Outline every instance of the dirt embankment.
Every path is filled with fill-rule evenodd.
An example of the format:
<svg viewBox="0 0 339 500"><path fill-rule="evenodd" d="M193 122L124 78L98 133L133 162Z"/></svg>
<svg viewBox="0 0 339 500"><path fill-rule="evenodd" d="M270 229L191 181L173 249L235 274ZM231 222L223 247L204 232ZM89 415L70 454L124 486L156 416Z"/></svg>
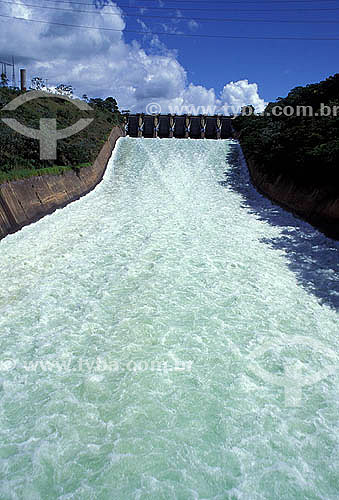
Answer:
<svg viewBox="0 0 339 500"><path fill-rule="evenodd" d="M296 214L317 228L329 237L339 240L339 197L331 197L324 190L318 189L303 189L297 186L280 176L273 182L268 177L265 173L261 172L251 160L247 159L247 163L253 184L259 191L284 208Z"/></svg>

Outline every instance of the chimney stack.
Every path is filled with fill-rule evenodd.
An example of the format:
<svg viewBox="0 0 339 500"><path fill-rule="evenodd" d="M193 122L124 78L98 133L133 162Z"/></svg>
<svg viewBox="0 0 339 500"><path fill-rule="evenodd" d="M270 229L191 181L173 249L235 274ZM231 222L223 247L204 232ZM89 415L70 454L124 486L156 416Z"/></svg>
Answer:
<svg viewBox="0 0 339 500"><path fill-rule="evenodd" d="M26 91L26 69L20 69L20 77L21 87L21 91Z"/></svg>

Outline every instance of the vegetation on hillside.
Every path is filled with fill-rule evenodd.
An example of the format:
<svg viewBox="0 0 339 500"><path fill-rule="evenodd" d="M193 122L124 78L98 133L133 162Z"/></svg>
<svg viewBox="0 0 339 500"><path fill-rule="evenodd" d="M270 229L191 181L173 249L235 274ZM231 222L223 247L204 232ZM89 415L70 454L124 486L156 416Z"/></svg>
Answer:
<svg viewBox="0 0 339 500"><path fill-rule="evenodd" d="M339 194L339 73L317 84L311 84L304 87L296 87L284 98L278 98L276 103L269 103L262 115L239 116L233 122L246 158L251 161L259 169L267 174L273 182L278 176L291 180L298 186L309 188L317 187L330 194ZM291 106L295 109L299 106L312 106L313 116L273 116L272 112L273 106ZM324 105L332 108L338 105L337 116L320 116L321 108L328 112Z"/></svg>
<svg viewBox="0 0 339 500"><path fill-rule="evenodd" d="M122 124L122 116L119 111L115 99L111 97L104 99L86 99L93 111L81 111L75 105L52 94L46 94L49 98L40 98L21 105L16 111L1 111L4 105L21 94L19 90L10 89L4 85L0 89L0 118L15 118L21 123L29 127L39 129L39 119L44 118L55 118L57 122L57 129L62 129L74 124L81 118L95 118L89 126L73 136L57 141L57 160L40 160L39 140L28 138L14 131L0 120L0 182L47 173L60 173L70 168L79 168L93 163L113 127Z"/></svg>

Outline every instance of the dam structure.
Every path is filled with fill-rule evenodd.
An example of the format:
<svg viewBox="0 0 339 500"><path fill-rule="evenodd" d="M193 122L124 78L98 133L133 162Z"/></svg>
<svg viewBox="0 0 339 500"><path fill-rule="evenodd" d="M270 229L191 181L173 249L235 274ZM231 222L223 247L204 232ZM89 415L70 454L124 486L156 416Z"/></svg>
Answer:
<svg viewBox="0 0 339 500"><path fill-rule="evenodd" d="M231 121L231 117L219 115L209 116L205 115L193 116L189 115L161 114L146 114L141 113L137 114L125 114L125 131L127 136L134 137L157 138L181 138L204 139L228 139L232 137L233 131Z"/></svg>

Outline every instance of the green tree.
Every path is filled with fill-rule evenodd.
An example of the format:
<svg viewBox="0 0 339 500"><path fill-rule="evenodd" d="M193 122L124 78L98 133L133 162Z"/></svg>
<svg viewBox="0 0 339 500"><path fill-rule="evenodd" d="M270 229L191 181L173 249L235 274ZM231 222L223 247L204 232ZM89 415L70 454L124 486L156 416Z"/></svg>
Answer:
<svg viewBox="0 0 339 500"><path fill-rule="evenodd" d="M73 96L73 89L72 85L59 84L56 88L56 92L57 94L66 96L72 98Z"/></svg>
<svg viewBox="0 0 339 500"><path fill-rule="evenodd" d="M46 88L46 84L45 80L40 77L34 77L33 79L32 77L30 89L33 90L39 91L41 90L45 90Z"/></svg>

